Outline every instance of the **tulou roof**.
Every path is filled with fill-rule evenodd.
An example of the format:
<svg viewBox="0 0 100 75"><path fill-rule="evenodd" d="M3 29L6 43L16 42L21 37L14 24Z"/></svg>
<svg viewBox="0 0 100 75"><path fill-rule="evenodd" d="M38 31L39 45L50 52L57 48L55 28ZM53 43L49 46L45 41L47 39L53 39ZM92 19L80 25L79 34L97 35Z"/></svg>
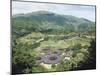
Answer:
<svg viewBox="0 0 100 75"><path fill-rule="evenodd" d="M61 54L65 52L63 51L66 49L60 48L56 50L54 50L50 48L44 48L40 51L42 52L36 56L36 60L42 62L44 62L46 64L55 64L60 63L61 59Z"/></svg>

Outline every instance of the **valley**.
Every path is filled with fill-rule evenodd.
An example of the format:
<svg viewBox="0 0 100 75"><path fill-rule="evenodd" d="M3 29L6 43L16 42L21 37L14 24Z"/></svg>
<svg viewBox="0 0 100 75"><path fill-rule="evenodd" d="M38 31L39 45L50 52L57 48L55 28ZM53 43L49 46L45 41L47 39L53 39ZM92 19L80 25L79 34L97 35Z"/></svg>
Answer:
<svg viewBox="0 0 100 75"><path fill-rule="evenodd" d="M34 13L16 15L12 17L12 52L13 52L12 56L13 56L12 60L13 68L14 66L13 72L20 73L33 73L48 72L52 72L77 70L77 69L81 70L83 65L85 64L89 66L91 65L89 65L92 60L90 60L92 57L91 53L95 53L95 22L90 21L82 18L78 18L73 16L66 15L66 16L53 13L45 11L40 11L36 12L32 12ZM84 68L86 68L85 65ZM88 67L87 68L88 70Z"/></svg>

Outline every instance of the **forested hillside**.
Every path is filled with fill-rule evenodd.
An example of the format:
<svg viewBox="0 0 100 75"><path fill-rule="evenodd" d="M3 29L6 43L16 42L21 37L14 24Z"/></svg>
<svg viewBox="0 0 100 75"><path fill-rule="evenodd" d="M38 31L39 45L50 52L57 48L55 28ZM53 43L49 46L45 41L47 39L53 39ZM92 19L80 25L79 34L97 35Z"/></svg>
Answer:
<svg viewBox="0 0 100 75"><path fill-rule="evenodd" d="M56 33L58 30L58 32L60 31L64 33L65 31L65 33L75 31L90 31L95 29L95 23L83 18L79 18L72 16L66 15L68 16L64 15L61 15L50 12L44 11L37 11L39 12L35 12L26 14L22 14L16 15L12 17L12 22L13 32L16 32L16 34L18 30L20 34L20 32L25 32L27 33L32 31L41 32L46 32L51 33L49 32L53 33L51 32Z"/></svg>

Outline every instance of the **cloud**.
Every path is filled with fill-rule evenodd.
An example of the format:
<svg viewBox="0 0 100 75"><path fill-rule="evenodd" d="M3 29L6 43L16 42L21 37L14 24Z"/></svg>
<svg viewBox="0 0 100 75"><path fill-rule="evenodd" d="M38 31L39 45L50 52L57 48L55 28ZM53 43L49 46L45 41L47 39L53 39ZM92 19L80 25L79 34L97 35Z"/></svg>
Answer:
<svg viewBox="0 0 100 75"><path fill-rule="evenodd" d="M13 8L12 13L15 14L20 13L24 13L36 11L41 10L56 10L54 9L58 6L54 4L51 4L39 3L25 2L13 2L12 5L12 10Z"/></svg>
<svg viewBox="0 0 100 75"><path fill-rule="evenodd" d="M76 5L61 4L56 4L42 3L27 2L19 2L13 1L12 4L12 14L27 13L37 11L44 10L54 12L59 14L68 15L73 15L74 16L86 18L90 20L95 21L95 6L90 6Z"/></svg>

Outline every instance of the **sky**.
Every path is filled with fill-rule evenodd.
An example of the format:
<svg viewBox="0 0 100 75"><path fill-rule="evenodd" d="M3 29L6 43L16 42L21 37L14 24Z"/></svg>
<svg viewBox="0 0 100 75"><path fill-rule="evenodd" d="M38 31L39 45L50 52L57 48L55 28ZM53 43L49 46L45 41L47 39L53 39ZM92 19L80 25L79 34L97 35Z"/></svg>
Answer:
<svg viewBox="0 0 100 75"><path fill-rule="evenodd" d="M75 16L81 18L85 18L92 21L95 21L95 6L88 6L84 5L86 6L82 5L75 5L61 4L57 4L43 3L29 2L21 2L13 1L12 4L12 15L24 13L25 15L25 13L29 13L37 11L48 11L63 15L70 15Z"/></svg>

